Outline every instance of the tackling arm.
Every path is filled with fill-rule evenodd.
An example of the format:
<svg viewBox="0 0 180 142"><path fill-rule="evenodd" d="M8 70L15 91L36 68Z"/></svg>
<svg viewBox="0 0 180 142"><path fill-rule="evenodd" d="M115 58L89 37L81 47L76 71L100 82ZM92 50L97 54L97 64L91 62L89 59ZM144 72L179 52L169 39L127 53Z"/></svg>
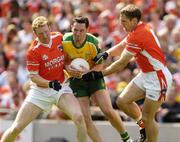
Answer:
<svg viewBox="0 0 180 142"><path fill-rule="evenodd" d="M125 42L126 38L119 43L114 46L106 51L108 54L108 55L113 57L116 56L120 56L123 51L125 47Z"/></svg>
<svg viewBox="0 0 180 142"><path fill-rule="evenodd" d="M122 53L120 58L109 66L104 70L102 72L103 76L105 76L121 70L126 66L133 57L132 53L131 55L127 50L124 50Z"/></svg>
<svg viewBox="0 0 180 142"><path fill-rule="evenodd" d="M108 56L116 57L114 56L120 56L125 47L125 42L126 38L118 44L114 46L106 51L98 54L93 60L96 64L97 63L100 61L105 60L109 57Z"/></svg>

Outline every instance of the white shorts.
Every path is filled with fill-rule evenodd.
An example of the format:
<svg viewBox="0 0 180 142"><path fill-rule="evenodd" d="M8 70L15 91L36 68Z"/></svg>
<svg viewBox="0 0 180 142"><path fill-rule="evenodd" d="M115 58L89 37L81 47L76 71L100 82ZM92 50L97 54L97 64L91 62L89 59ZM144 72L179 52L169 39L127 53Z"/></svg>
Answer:
<svg viewBox="0 0 180 142"><path fill-rule="evenodd" d="M50 88L46 88L38 87L34 85L32 85L25 100L25 103L28 102L32 103L37 106L41 108L43 110L48 112L49 111L50 111L53 105L57 105L58 102L60 98L63 94L73 94L72 90L69 86L69 84L65 83L66 84L62 84L62 86L61 90L57 91L53 90L55 89Z"/></svg>
<svg viewBox="0 0 180 142"><path fill-rule="evenodd" d="M146 95L147 98L155 101L164 100L165 100L166 96L170 90L170 89L172 82L172 76L171 74L167 68L162 69L164 70L157 71L146 73L140 72L132 81L141 89L145 91Z"/></svg>

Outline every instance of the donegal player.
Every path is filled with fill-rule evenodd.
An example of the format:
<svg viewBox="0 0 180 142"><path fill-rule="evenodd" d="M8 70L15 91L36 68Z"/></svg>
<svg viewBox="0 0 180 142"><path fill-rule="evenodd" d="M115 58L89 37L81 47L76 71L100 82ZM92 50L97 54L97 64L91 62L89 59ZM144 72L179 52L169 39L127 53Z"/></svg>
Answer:
<svg viewBox="0 0 180 142"><path fill-rule="evenodd" d="M88 134L92 140L94 142L101 142L103 141L97 129L92 120L90 110L90 97L94 97L97 102L97 103L102 111L111 123L113 127L117 130L121 137L124 142L130 142L132 141L129 136L125 129L120 117L119 116L112 107L111 101L108 92L106 91L104 79L100 79L95 81L87 82L82 80L77 70L76 70L71 66L67 66L67 70L71 75L70 82L70 86L72 89L75 95L78 99L81 106L82 111L85 118ZM89 24L88 18L79 16L81 17L76 17L73 21L71 28L72 28L72 33L68 33L64 35L63 40L63 47L64 51L67 55L70 61L76 58L83 58L89 62L91 70L101 70L102 68L102 64L95 65L93 58L100 52L100 48L98 48L98 42L97 38L87 32L87 31Z"/></svg>

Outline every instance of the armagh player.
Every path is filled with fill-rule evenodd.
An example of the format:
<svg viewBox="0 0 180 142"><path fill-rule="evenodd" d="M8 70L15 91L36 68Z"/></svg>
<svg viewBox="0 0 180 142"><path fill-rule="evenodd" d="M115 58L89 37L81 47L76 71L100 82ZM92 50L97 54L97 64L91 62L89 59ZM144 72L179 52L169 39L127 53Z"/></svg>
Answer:
<svg viewBox="0 0 180 142"><path fill-rule="evenodd" d="M73 68L74 67L68 66L67 65L67 70L72 76L70 79L70 86L72 89L75 95L78 99L80 103L81 107L85 120L87 128L88 135L89 135L93 142L102 142L102 139L97 129L92 120L90 110L90 97L94 98L102 111L111 123L121 136L122 140L125 142L132 142L132 141L129 137L119 116L112 107L111 101L109 96L105 88L105 84L104 79L100 79L95 81L89 82L83 81L83 80L79 78L78 71ZM93 58L101 51L98 47L98 42L97 38L87 32L88 26L89 25L88 18L79 16L81 17L77 17L73 20L72 27L72 33L66 33L63 38L63 47L64 51L67 55L69 57L69 61L70 61L76 58L83 58L89 62L91 69L95 70L99 70L102 69L102 64L99 64L95 66L95 62L93 62Z"/></svg>
<svg viewBox="0 0 180 142"><path fill-rule="evenodd" d="M19 133L32 121L39 115L41 111L49 111L53 104L66 113L74 122L77 128L77 136L78 142L87 142L87 138L86 127L83 115L82 114L80 106L77 100L74 96L68 84L64 83L64 71L63 73L64 65L64 54L61 48L62 46L62 35L57 32L50 32L48 21L44 16L40 16L33 20L32 27L34 32L37 37L32 43L27 53L27 68L30 74L30 79L34 84L30 87L29 93L20 109L14 122L10 128L6 131L2 137L1 142L14 142Z"/></svg>
<svg viewBox="0 0 180 142"><path fill-rule="evenodd" d="M172 82L172 78L171 74L167 68L165 62L165 58L162 51L158 40L151 28L146 24L140 21L141 17L141 13L139 9L134 5L128 5L121 10L120 20L122 24L125 29L129 33L125 39L120 43L103 53L98 54L94 59L96 61L103 59L105 59L109 56L116 56L121 54L120 58L105 69L101 72L90 72L86 74L81 77L85 80L95 80L103 77L103 76L111 74L115 72L123 69L133 57L134 57L141 70L141 72L132 80L121 94L117 100L117 105L127 114L137 121L140 126L142 130L140 130L141 136L138 142L142 142L145 141L146 137L148 142L157 142L158 138L158 130L157 125L154 118L157 111L161 105L165 98L170 87ZM138 105L134 102L143 98L145 98L142 115ZM145 126L145 132L144 130Z"/></svg>

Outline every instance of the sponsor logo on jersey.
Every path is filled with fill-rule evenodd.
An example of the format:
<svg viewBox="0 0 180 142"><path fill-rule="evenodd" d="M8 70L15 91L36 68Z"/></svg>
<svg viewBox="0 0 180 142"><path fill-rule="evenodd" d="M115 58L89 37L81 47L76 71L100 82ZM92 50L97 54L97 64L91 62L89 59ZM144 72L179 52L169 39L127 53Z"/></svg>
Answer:
<svg viewBox="0 0 180 142"><path fill-rule="evenodd" d="M64 56L60 56L58 57L53 59L45 63L45 67L49 67L54 66L54 65L59 63L64 60Z"/></svg>

